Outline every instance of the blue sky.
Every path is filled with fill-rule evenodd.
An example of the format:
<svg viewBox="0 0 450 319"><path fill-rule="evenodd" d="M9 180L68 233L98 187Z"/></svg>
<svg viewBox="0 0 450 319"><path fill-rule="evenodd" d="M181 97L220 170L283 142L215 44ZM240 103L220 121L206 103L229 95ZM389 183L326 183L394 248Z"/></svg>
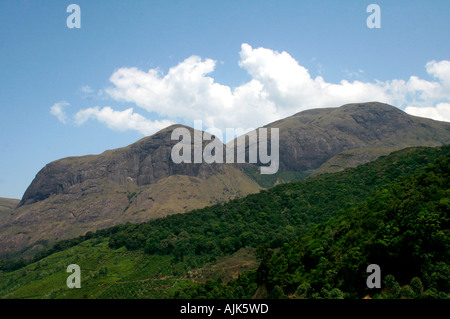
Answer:
<svg viewBox="0 0 450 319"><path fill-rule="evenodd" d="M100 153L106 150L125 146L170 124L178 122L192 126L195 119L202 120L206 127L253 128L309 108L330 106L336 107L346 103L377 100L395 105L411 114L450 121L450 7L447 1L264 1L113 1L109 0L37 1L0 1L0 197L20 198L38 171L49 162L65 157ZM378 4L381 10L381 28L368 29L366 7L372 3ZM72 3L79 5L81 12L81 28L67 28L66 21L68 15L67 6Z"/></svg>

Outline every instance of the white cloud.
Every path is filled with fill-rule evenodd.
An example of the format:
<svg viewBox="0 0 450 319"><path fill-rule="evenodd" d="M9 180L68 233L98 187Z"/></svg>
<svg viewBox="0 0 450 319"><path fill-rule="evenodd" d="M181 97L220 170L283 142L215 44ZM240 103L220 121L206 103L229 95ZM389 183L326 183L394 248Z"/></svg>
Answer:
<svg viewBox="0 0 450 319"><path fill-rule="evenodd" d="M205 118L214 113L216 109L231 107L232 99L231 88L214 82L213 78L205 76L214 70L216 62L210 59L203 60L196 56L191 56L176 66L171 68L168 73L164 76L156 69L144 72L135 68L121 68L112 74L110 81L116 86L105 90L114 100L131 102L150 112L156 112L162 116L173 118L188 119Z"/></svg>
<svg viewBox="0 0 450 319"><path fill-rule="evenodd" d="M446 61L446 60L438 62L434 61L429 61L426 65L426 69L428 73L441 81L445 90L445 93L449 93L450 87L450 61Z"/></svg>
<svg viewBox="0 0 450 319"><path fill-rule="evenodd" d="M409 114L421 117L425 117L440 121L443 121L450 122L450 103L440 103L435 107L414 107L410 106L406 107L405 112L409 113Z"/></svg>
<svg viewBox="0 0 450 319"><path fill-rule="evenodd" d="M211 59L203 59L197 56L191 56L171 68L165 75L157 68L146 71L135 68L119 68L110 77L111 86L102 91L115 101L131 103L148 112L156 113L162 121L151 121L130 109L123 111L116 111L110 107L85 109L76 113L76 122L80 124L92 118L104 123L113 129L120 130L134 129L144 134L149 134L166 123L180 122L192 126L195 120L202 120L204 127L217 127L223 131L227 128L241 128L245 130L252 127L257 127L306 109L322 107L334 107L353 102L378 101L392 104L412 114L448 121L448 107L450 100L450 61L430 61L425 66L427 72L435 80L429 81L413 75L407 80L397 79L370 82L342 80L338 83L327 82L322 76L312 77L307 69L286 52L279 52L265 48L254 48L244 43L241 47L239 64L251 77L250 81L234 88L216 82L210 74L214 71L217 62ZM359 70L355 72L345 71L353 75L361 74L365 71ZM92 90L86 86L86 91Z"/></svg>
<svg viewBox="0 0 450 319"><path fill-rule="evenodd" d="M68 119L67 115L66 114L63 109L65 106L69 106L70 105L69 103L65 101L60 101L62 102L58 102L51 106L50 111L51 114L57 117L58 120L62 123L67 123Z"/></svg>
<svg viewBox="0 0 450 319"><path fill-rule="evenodd" d="M95 93L94 92L94 91L89 85L85 85L81 87L80 90L82 93L90 95L89 94Z"/></svg>
<svg viewBox="0 0 450 319"><path fill-rule="evenodd" d="M173 124L173 122L168 120L158 121L150 121L143 116L137 113L133 113L133 109L131 108L121 111L117 111L108 106L102 108L96 107L81 110L74 117L76 125L80 125L91 119L95 119L107 125L111 129L120 131L135 130L145 135L149 135L155 133L155 132Z"/></svg>

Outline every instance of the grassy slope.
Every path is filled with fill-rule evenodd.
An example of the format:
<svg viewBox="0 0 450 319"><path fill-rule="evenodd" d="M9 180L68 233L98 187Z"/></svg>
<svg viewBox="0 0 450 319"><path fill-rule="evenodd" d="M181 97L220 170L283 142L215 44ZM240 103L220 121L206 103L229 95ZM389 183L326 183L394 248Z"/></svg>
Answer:
<svg viewBox="0 0 450 319"><path fill-rule="evenodd" d="M0 214L2 213L10 210L13 209L19 204L20 200L0 197Z"/></svg>
<svg viewBox="0 0 450 319"><path fill-rule="evenodd" d="M117 249L110 249L106 239L90 239L79 245L54 254L14 272L0 274L0 298L40 299L53 298L74 299L95 298L166 298L170 296L177 290L190 283L203 283L210 279L227 281L238 276L242 271L251 270L257 268L257 262L252 249L242 249L232 255L220 258L215 262L187 271L187 266L182 263L173 263L173 256L144 255L141 251L128 252L125 248ZM67 289L66 281L70 273L66 273L67 266L74 263L81 267L81 289Z"/></svg>
<svg viewBox="0 0 450 319"><path fill-rule="evenodd" d="M342 152L334 156L322 165L312 173L309 177L313 177L321 174L328 173L332 173L341 171L347 168L354 167L372 161L381 156L387 155L393 151L393 149L385 148L359 148Z"/></svg>
<svg viewBox="0 0 450 319"><path fill-rule="evenodd" d="M81 239L78 245L64 249L18 270L0 274L0 297L5 298L103 298L161 298L168 297L199 280L198 274L209 268L205 261L193 265L186 261L176 261L171 253L162 256L143 254L142 247L129 251L123 247L113 248L109 247L110 235L106 232L95 234L89 239ZM130 238L149 227L164 227L175 223L181 228L190 229L193 235L196 227L192 224L199 218L202 226L218 220L218 214L228 213L235 207L239 207L220 223L230 222L230 228L237 219L245 230L252 227L259 237L258 229L270 227L273 232L265 232L258 243L269 242L275 243L273 237L286 230L293 236L333 216L343 209L353 207L376 190L398 180L401 176L405 176L418 171L441 155L449 152L449 147L442 148L416 148L403 150L357 168L334 174L326 174L300 182L280 185L270 190L228 203L181 215L176 215L136 227L118 226L118 229L129 232ZM68 275L64 270L71 263L79 264L82 269L82 289L69 290L65 283ZM233 265L251 263L254 258L247 254L245 258L235 254L229 257L222 253L214 257L221 257L215 264L226 263L234 258ZM263 211L266 218L248 221L254 215L248 215L248 209ZM274 205L259 207L258 202L268 202ZM216 234L205 234L212 240L216 240ZM243 247L237 245L233 248L237 251ZM210 269L218 267L212 263ZM214 274L210 274L206 277L214 278ZM258 220L263 224L258 226Z"/></svg>
<svg viewBox="0 0 450 319"><path fill-rule="evenodd" d="M303 180L308 176L309 172L297 171L288 171L280 170L274 174L260 174L260 168L256 166L244 165L243 168L244 172L251 178L258 183L261 187L265 188L269 188L279 184L295 181L299 181Z"/></svg>
<svg viewBox="0 0 450 319"><path fill-rule="evenodd" d="M3 274L0 283L2 298L88 298L115 297L117 294L116 290L137 285L142 280L147 280L148 286L152 286L153 281L161 283L158 278L170 275L168 264L170 257L149 256L134 252L130 253L123 249L113 250L109 249L105 240L88 240L77 246L54 254L37 262L12 273ZM82 289L68 289L66 285L67 278L70 274L66 272L66 267L74 262L81 267L81 281ZM142 292L139 297L159 297L158 291L154 291L147 296Z"/></svg>

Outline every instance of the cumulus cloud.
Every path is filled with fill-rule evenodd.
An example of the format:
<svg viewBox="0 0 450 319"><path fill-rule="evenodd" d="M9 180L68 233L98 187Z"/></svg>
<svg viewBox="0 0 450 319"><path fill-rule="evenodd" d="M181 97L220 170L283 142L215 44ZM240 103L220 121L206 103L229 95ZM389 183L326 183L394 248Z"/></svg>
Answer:
<svg viewBox="0 0 450 319"><path fill-rule="evenodd" d="M421 117L425 117L440 121L445 121L450 122L450 103L440 103L433 107L416 107L410 106L406 107L405 112L409 113L409 114Z"/></svg>
<svg viewBox="0 0 450 319"><path fill-rule="evenodd" d="M88 119L96 119L112 129L121 130L133 129L145 134L154 133L154 130L168 123L180 122L191 126L195 120L202 120L205 127L216 127L223 131L227 128L246 128L257 127L306 109L322 107L334 107L353 102L378 101L394 105L411 114L449 121L450 83L450 61L430 61L425 66L427 72L434 80L430 81L412 75L408 80L400 79L368 82L356 80L352 81L344 79L337 83L328 82L321 76L312 77L308 69L301 65L287 52L279 52L265 48L256 48L244 43L241 47L238 65L251 76L250 81L239 86L233 87L217 83L211 75L218 61L192 56L172 67L164 74L158 68L145 71L135 68L119 68L110 77L111 86L103 91L112 99L119 102L130 103L150 113L157 114L162 121L151 121L130 109L123 111L115 111L110 107L85 109L76 113L76 122L81 125ZM359 75L364 71L358 70Z"/></svg>
<svg viewBox="0 0 450 319"><path fill-rule="evenodd" d="M65 101L61 101L56 103L51 106L50 111L51 114L57 117L58 120L62 123L66 124L68 120L68 118L63 108L71 104Z"/></svg>
<svg viewBox="0 0 450 319"><path fill-rule="evenodd" d="M203 60L196 56L191 56L176 66L171 68L167 74L163 75L156 69L152 69L146 72L133 68L122 68L113 73L110 80L115 86L105 91L114 99L120 101L130 102L150 112L156 112L162 116L183 119L206 119L220 110L232 108L232 95L230 87L213 82L213 78L206 76L214 70L216 62L210 59Z"/></svg>
<svg viewBox="0 0 450 319"><path fill-rule="evenodd" d="M173 124L173 122L168 120L158 121L150 121L143 116L137 113L134 113L132 107L123 111L117 111L108 106L102 108L96 107L80 110L74 117L76 125L80 125L91 119L95 119L107 125L111 129L120 131L135 130L145 135L149 135L155 132Z"/></svg>
<svg viewBox="0 0 450 319"><path fill-rule="evenodd" d="M448 94L450 89L450 61L446 61L446 60L438 62L433 60L433 61L427 63L426 65L426 69L429 74L440 80L443 86L443 88L445 92L442 93L447 94Z"/></svg>
<svg viewBox="0 0 450 319"><path fill-rule="evenodd" d="M279 52L264 48L253 49L249 44L243 44L240 54L240 60L239 65L249 73L251 77L262 85L262 89L267 100L271 102L276 106L277 114L284 116L303 110L312 108L337 106L345 103L369 100L386 100L387 97L382 88L375 84L356 81L352 82L344 80L337 84L326 82L322 76L311 77L308 69L301 65L291 56L286 52Z"/></svg>
<svg viewBox="0 0 450 319"><path fill-rule="evenodd" d="M250 81L234 88L217 83L209 74L215 70L216 61L195 56L191 56L169 70L167 74L163 74L157 69L151 69L147 72L134 68L119 68L109 79L114 86L105 90L114 100L132 103L146 110L174 120L190 123L198 119L204 120L205 126L222 128L231 127L247 128L260 126L302 110L316 107L335 106L351 101L380 100L387 100L384 89L375 84L343 81L338 84L328 83L321 77L312 78L308 71L286 52L278 52L263 48L253 49L249 44L243 44L241 48L239 66L248 72L252 78Z"/></svg>

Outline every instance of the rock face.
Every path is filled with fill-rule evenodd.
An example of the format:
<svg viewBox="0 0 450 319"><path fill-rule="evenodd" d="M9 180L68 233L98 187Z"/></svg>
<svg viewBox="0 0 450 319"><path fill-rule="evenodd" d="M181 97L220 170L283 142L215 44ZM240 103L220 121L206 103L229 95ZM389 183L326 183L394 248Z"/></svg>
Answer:
<svg viewBox="0 0 450 319"><path fill-rule="evenodd" d="M164 178L174 175L196 176L202 179L206 179L217 173L223 172L222 166L217 164L206 165L191 163L174 164L171 158L172 147L179 141L171 140L171 132L181 125L174 125L163 130L152 136L144 138L137 142L127 147L115 150L107 151L97 156L88 156L64 158L46 165L37 175L24 194L19 206L27 205L44 200L53 194L63 194L68 193L70 188L77 184L82 184L90 181L90 188L105 182L120 185L124 185L134 181L138 186L153 184ZM191 133L194 137L194 130L186 127Z"/></svg>
<svg viewBox="0 0 450 319"><path fill-rule="evenodd" d="M354 149L383 148L391 151L413 146L437 146L450 143L450 123L430 120L409 115L397 108L386 104L374 102L370 103L349 104L336 108L313 109L301 112L287 118L269 124L264 127L273 128L278 127L280 131L280 169L290 171L311 171L318 168L334 156L342 152Z"/></svg>
<svg viewBox="0 0 450 319"><path fill-rule="evenodd" d="M64 158L47 164L35 177L16 209L0 215L0 257L8 252L20 250L29 246L35 246L34 249L42 248L40 244L78 236L87 232L128 222L139 222L200 208L257 192L262 188L237 165L227 164L184 163L176 164L171 159L172 147L180 141L171 139L172 131L181 125L174 125L124 148L106 151L99 155ZM192 139L200 139L200 133L204 134L204 146L212 141L209 134L184 127L190 131ZM191 144L191 157L193 162L193 145Z"/></svg>

